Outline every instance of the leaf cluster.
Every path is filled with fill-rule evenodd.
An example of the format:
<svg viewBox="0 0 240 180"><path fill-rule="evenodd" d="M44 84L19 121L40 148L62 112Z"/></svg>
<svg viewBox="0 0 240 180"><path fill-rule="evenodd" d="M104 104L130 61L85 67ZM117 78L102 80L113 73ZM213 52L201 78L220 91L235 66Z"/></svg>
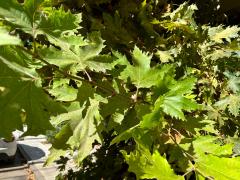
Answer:
<svg viewBox="0 0 240 180"><path fill-rule="evenodd" d="M20 4L17 0L0 1L0 43L0 113L1 119L0 136L10 137L13 130L27 128L25 135L46 134L53 129L51 153L45 164L48 164L60 158L63 170L66 163L72 160L77 168L68 172L69 178L97 178L170 179L239 179L240 175L238 168L240 164L239 153L239 109L240 105L239 42L239 26L220 26L213 27L196 23L194 16L197 5L185 3L174 9L159 1L124 1L114 2L109 0L93 1L79 1L78 7L82 8L68 10L67 6L60 6L57 2L46 0L26 0ZM107 172L114 167L114 173Z"/></svg>

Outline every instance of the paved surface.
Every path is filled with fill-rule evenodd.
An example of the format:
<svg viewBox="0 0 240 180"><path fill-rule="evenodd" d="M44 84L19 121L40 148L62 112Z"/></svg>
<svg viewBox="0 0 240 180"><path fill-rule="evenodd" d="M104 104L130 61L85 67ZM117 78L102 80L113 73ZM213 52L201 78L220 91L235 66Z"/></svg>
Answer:
<svg viewBox="0 0 240 180"><path fill-rule="evenodd" d="M48 149L49 149L51 145L46 143L46 139L42 136L37 136L39 137L26 137L22 140L18 140L18 149L25 159L25 165L20 162L16 166L16 162L15 165L11 164L7 167L5 163L4 165L4 169L0 164L0 180L24 180L29 179L29 172L32 172L35 179L38 180L54 180L56 175L58 174L56 165L49 166L47 167L43 167L45 161L47 156L49 153Z"/></svg>
<svg viewBox="0 0 240 180"><path fill-rule="evenodd" d="M28 176L26 168L21 168L23 169L8 170L10 171L2 172L0 174L0 179L3 180L25 180L29 179L26 177Z"/></svg>
<svg viewBox="0 0 240 180"><path fill-rule="evenodd" d="M1 160L0 163L0 179L3 180L12 180L10 179L17 180L26 180L27 178L27 167L28 169L27 161L22 155L19 150L17 150L15 158L13 161L6 162Z"/></svg>
<svg viewBox="0 0 240 180"><path fill-rule="evenodd" d="M54 180L56 175L57 175L57 167L53 165L52 166L44 167L43 166L47 156L48 156L49 152L48 149L49 149L51 145L49 144L47 144L45 137L37 136L39 137L27 137L23 139L25 140L19 141L18 142L20 148L19 148L24 156L26 157L29 165L29 167L35 176L35 179L40 180Z"/></svg>

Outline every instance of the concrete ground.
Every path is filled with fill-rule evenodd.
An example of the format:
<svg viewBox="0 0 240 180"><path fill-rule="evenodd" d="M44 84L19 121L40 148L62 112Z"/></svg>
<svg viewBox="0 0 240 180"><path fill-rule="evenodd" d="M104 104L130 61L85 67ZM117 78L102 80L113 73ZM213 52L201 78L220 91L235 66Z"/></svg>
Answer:
<svg viewBox="0 0 240 180"><path fill-rule="evenodd" d="M56 175L58 174L56 165L53 165L46 167L43 166L47 156L49 153L48 149L49 149L51 145L47 143L45 137L43 136L40 136L36 137L26 137L22 140L18 140L18 148L21 154L22 154L26 161L26 163L15 167L0 168L0 179L3 180L54 180Z"/></svg>

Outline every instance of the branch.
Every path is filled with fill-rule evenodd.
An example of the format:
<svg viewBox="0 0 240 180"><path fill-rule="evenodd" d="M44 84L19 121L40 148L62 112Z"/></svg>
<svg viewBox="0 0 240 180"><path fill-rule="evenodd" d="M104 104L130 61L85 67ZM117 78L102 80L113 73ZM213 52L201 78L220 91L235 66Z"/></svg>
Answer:
<svg viewBox="0 0 240 180"><path fill-rule="evenodd" d="M78 81L85 82L97 87L107 93L111 93L112 95L116 95L117 93L116 91L112 90L98 84L98 83L91 79L91 78L88 73L86 75L88 76L88 80L85 79L78 76L72 75L58 68L57 66L50 63L45 60L38 55L38 53L34 52L33 54L32 52L27 50L23 47L19 47L20 49L24 51L30 55L35 59L37 59L44 63L45 64L51 67L56 71L60 73L66 77L66 78L73 79ZM119 96L124 98L131 99L130 97L122 95L123 94L118 94ZM85 73L87 72L85 71L84 71Z"/></svg>

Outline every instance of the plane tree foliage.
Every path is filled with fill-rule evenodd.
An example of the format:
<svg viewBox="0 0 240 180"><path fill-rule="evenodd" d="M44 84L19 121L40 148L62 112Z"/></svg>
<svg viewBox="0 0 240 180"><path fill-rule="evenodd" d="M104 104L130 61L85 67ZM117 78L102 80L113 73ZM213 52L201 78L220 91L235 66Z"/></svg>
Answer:
<svg viewBox="0 0 240 180"><path fill-rule="evenodd" d="M57 178L82 179L218 179L240 179L240 156L239 123L240 93L240 42L239 35L240 27L223 25L213 26L197 23L195 19L195 12L201 13L195 4L184 3L176 7L164 1L146 0L132 1L90 0L68 1L33 0L18 1L17 0L0 1L0 137L10 138L13 130L22 130L25 125L27 129L24 135L48 134L52 147L46 165L56 161L61 165L60 169L68 172L60 174ZM75 168L67 170L68 161L74 161ZM71 3L77 3L74 9Z"/></svg>

